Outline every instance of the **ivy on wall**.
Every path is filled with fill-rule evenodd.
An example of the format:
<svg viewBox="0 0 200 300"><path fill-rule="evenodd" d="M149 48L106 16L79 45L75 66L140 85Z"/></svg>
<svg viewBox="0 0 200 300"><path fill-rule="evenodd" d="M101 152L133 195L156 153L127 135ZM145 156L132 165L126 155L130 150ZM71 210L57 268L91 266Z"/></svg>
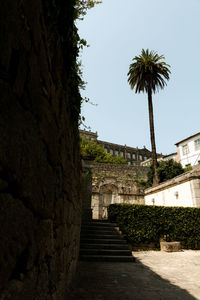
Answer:
<svg viewBox="0 0 200 300"><path fill-rule="evenodd" d="M44 1L45 15L46 23L48 24L49 32L49 37L48 44L49 42L49 47L52 51L52 55L56 51L55 47L61 46L62 52L63 62L63 66L68 76L66 79L66 86L61 83L60 89L65 90L67 85L71 90L71 95L73 95L70 100L71 102L73 115L75 120L80 119L80 111L81 103L86 100L82 98L80 93L80 89L84 88L85 84L82 78L81 62L79 61L79 57L80 51L83 47L87 45L87 42L79 36L78 31L76 24L76 20L83 20L83 19L87 12L87 10L93 7L97 4L101 3L101 1L85 0L48 0ZM68 2L66 6L66 1Z"/></svg>

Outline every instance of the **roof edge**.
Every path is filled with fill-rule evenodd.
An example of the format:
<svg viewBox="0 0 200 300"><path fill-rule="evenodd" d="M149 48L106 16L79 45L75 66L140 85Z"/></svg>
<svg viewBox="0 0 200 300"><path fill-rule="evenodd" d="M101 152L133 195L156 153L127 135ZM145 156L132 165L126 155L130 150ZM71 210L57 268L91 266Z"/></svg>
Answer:
<svg viewBox="0 0 200 300"><path fill-rule="evenodd" d="M191 136L189 136L189 137L182 140L174 144L176 145L176 146L185 141L190 139L191 138L196 137L194 136L200 135L200 132L199 132Z"/></svg>

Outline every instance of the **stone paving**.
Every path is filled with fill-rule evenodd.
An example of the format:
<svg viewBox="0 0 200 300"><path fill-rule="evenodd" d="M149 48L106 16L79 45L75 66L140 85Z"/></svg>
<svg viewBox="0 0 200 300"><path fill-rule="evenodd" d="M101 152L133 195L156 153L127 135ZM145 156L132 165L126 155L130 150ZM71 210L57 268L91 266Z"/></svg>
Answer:
<svg viewBox="0 0 200 300"><path fill-rule="evenodd" d="M156 273L164 279L169 280L170 283L175 285L181 288L186 290L197 299L200 299L200 251L189 250L185 250L180 252L165 252L159 251L133 252L133 254L137 259L139 261L150 268L154 272Z"/></svg>
<svg viewBox="0 0 200 300"><path fill-rule="evenodd" d="M200 299L200 251L184 250L185 251L171 253L158 251L150 251L132 252L136 258L136 262L131 263L89 262L79 262L79 266L76 279L72 287L70 294L66 299L69 300L152 300L191 300Z"/></svg>

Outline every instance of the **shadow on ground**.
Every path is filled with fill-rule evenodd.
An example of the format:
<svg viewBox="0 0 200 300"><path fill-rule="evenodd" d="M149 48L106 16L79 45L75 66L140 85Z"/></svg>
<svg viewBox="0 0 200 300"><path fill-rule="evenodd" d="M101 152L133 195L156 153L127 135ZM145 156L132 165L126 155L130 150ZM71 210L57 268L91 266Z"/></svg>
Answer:
<svg viewBox="0 0 200 300"><path fill-rule="evenodd" d="M69 300L180 300L196 300L197 298L193 297L188 291L174 285L167 280L163 279L149 268L137 260L135 263L126 263L94 262L79 262L77 275L69 294L66 299Z"/></svg>

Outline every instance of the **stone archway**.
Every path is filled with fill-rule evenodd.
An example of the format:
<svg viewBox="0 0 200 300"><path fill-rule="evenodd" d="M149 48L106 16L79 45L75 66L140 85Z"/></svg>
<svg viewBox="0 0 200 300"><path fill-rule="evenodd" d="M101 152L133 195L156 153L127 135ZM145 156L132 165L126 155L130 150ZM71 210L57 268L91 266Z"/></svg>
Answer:
<svg viewBox="0 0 200 300"><path fill-rule="evenodd" d="M100 187L99 204L99 211L98 218L101 219L107 219L108 215L107 214L107 207L111 204L117 202L115 201L118 195L118 189L115 185L111 184L106 184Z"/></svg>

